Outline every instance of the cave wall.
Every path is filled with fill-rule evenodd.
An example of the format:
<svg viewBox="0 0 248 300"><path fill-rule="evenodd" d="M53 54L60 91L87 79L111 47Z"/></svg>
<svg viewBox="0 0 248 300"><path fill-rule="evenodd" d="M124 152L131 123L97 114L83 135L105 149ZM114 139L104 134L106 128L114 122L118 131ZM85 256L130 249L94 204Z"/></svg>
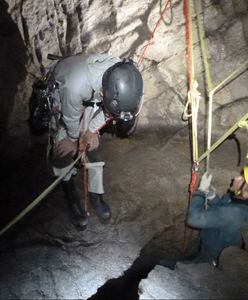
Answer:
<svg viewBox="0 0 248 300"><path fill-rule="evenodd" d="M113 218L110 224L101 226L92 213L89 229L83 234L75 231L70 221L61 189L51 194L51 198L26 219L26 224L16 227L18 238L13 240L12 252L1 258L1 292L5 297L32 298L85 298L95 293L108 279L117 277L130 267L144 246L153 253L153 246L161 235L162 250L166 255L182 242L183 220L188 195L187 190L190 177L190 155L186 128L175 135L164 131L165 127L182 127L186 125L181 119L187 96L185 25L182 0L175 0L159 27L140 67L145 83L145 102L140 116L138 129L149 128L154 132L161 128L163 132L153 139L146 134L136 135L135 139L120 140L107 137L104 145L106 161L106 197L113 210ZM137 62L166 1L154 0L125 1L117 0L108 1L50 0L1 0L0 5L0 65L0 117L2 133L21 134L27 130L28 102L33 83L54 63L46 58L48 53L67 55L83 52L87 53L108 52L124 57L130 55ZM248 4L246 0L197 1L202 3L210 67L214 82L220 81L248 58L247 52L248 32L247 24ZM20 209L23 201L28 201L48 184L45 163L36 152L30 164L31 151L24 154L17 165L13 159L7 166L12 182L8 182L8 176L2 180L5 191L1 203ZM229 126L247 110L247 71L217 94L214 103L214 130ZM236 151L233 141L227 141L224 152L222 147L213 153L211 166L215 177L215 184L219 192L224 192L231 173L236 168ZM203 70L198 40L194 44L196 64L196 74L202 95L202 101L200 106L199 127L203 128L206 107L204 97ZM2 209L1 225L7 222L7 213ZM75 282L69 281L72 276Z"/></svg>
<svg viewBox="0 0 248 300"><path fill-rule="evenodd" d="M42 76L54 62L47 59L47 54L52 53L64 56L83 52L88 53L109 52L122 57L130 56L137 62L144 47L166 2L159 0L107 0L80 0L46 0L42 1L24 0L3 0L1 4L1 21L0 38L2 42L0 57L1 69L0 73L1 81L0 95L1 99L1 125L3 134L8 130L12 131L17 127L19 131L22 124L25 129L28 113L28 102L32 89L33 82ZM145 100L139 121L139 126L151 129L175 126L181 127L186 125L181 118L187 96L186 50L185 39L185 22L182 0L174 0L157 30L140 66L145 85ZM197 1L202 12L200 16L204 23L210 68L214 85L221 81L247 60L248 30L248 4L246 0L204 0ZM247 107L248 88L247 84L248 72L246 71L231 83L224 87L214 98L214 117L215 129L229 126L242 116ZM205 96L204 74L197 33L193 21L195 64L195 76L198 80L202 97L200 108L199 126L203 128L204 117L206 113Z"/></svg>

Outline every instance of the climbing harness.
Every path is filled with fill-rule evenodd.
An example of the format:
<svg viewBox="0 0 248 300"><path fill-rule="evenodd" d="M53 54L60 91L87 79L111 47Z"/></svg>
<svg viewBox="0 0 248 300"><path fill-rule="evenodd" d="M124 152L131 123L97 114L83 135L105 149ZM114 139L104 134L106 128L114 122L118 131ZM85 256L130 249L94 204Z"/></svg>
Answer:
<svg viewBox="0 0 248 300"><path fill-rule="evenodd" d="M89 213L88 196L88 184L87 179L86 158L86 151L83 151L85 152L79 154L75 160L69 165L67 170L64 172L49 186L37 197L23 210L11 221L3 228L0 231L0 236L6 232L6 231L12 227L28 213L44 199L60 182L72 169L80 160L83 162L84 166L84 179L83 183L84 193L84 206L87 216L89 216L90 212ZM97 132L99 133L100 130L110 122L113 118L112 116L108 116L108 118L105 122L105 123Z"/></svg>

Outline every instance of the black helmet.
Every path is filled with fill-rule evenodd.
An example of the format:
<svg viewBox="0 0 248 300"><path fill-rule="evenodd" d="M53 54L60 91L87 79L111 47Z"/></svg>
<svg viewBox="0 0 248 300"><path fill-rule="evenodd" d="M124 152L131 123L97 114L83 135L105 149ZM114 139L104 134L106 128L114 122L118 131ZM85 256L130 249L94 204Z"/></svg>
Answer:
<svg viewBox="0 0 248 300"><path fill-rule="evenodd" d="M142 76L131 60L126 60L115 64L104 72L102 83L103 91L103 103L106 110L114 117L127 121L131 119L138 114L142 106L143 84Z"/></svg>

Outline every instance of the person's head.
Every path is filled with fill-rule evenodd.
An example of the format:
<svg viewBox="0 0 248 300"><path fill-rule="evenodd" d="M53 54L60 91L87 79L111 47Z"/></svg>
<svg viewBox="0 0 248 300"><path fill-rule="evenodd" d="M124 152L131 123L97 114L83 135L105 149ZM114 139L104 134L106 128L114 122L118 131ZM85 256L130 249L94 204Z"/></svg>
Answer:
<svg viewBox="0 0 248 300"><path fill-rule="evenodd" d="M239 176L234 177L234 178L231 183L230 190L230 191L234 193L235 197L240 199L247 200L248 200L248 171L247 166L246 166Z"/></svg>
<svg viewBox="0 0 248 300"><path fill-rule="evenodd" d="M125 60L115 64L111 67L105 71L102 81L103 103L106 110L112 117L123 120L128 121L137 116L140 111L142 105L143 91L143 82L142 77L140 73L131 60Z"/></svg>

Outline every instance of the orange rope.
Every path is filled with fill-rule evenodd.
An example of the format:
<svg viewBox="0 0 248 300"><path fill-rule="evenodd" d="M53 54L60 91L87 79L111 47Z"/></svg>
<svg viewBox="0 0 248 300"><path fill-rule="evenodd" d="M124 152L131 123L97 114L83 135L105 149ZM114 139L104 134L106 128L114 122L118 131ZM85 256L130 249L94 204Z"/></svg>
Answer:
<svg viewBox="0 0 248 300"><path fill-rule="evenodd" d="M195 190L196 183L197 181L198 169L198 165L193 164L191 175L191 180L189 186L189 194L187 208L187 212L189 207L191 199L192 199L192 195ZM183 240L182 251L183 255L185 255L186 249L186 244L188 229L187 225L185 223L184 230ZM186 217L187 219L187 214Z"/></svg>
<svg viewBox="0 0 248 300"><path fill-rule="evenodd" d="M188 0L184 0L184 14L185 18L186 38L186 45L187 65L188 85L189 85L190 97L192 97L193 82L192 77L191 68L192 70L192 65L191 58L192 52L190 40L191 38L190 34L189 21L189 13ZM192 199L192 195L195 190L197 179L198 170L198 166L199 165L194 162L193 162L191 174L191 178L189 186L189 197L188 199L187 212L189 207L191 199ZM187 226L185 223L184 230L183 243L182 250L184 256L185 254L186 249L187 231ZM191 102L190 100L189 107L189 111Z"/></svg>
<svg viewBox="0 0 248 300"><path fill-rule="evenodd" d="M188 4L188 0L184 0L184 14L185 18L186 36L186 48L187 54L186 52L187 58L187 62L188 80L190 92L192 89L192 84L191 67L191 55L190 42L190 38L189 21L189 13Z"/></svg>
<svg viewBox="0 0 248 300"><path fill-rule="evenodd" d="M86 161L86 151L85 149L85 154L83 160L84 175L83 178L84 176L83 183L84 199L84 208L87 215L88 217L90 214L89 210L88 195L88 180L87 176L88 176L87 172Z"/></svg>
<svg viewBox="0 0 248 300"><path fill-rule="evenodd" d="M168 0L166 3L164 8L160 14L160 16L158 20L155 25L155 26L152 32L151 33L147 43L142 52L140 56L137 64L139 65L143 59L144 57L144 55L146 51L150 45L151 44L151 40L154 38L154 34L158 27L159 27L161 20L162 22L163 16L169 7L168 6L169 2L170 4L170 0Z"/></svg>
<svg viewBox="0 0 248 300"><path fill-rule="evenodd" d="M103 125L99 128L98 129L96 132L99 133L101 129L103 129L108 123L114 119L114 117L110 115Z"/></svg>

